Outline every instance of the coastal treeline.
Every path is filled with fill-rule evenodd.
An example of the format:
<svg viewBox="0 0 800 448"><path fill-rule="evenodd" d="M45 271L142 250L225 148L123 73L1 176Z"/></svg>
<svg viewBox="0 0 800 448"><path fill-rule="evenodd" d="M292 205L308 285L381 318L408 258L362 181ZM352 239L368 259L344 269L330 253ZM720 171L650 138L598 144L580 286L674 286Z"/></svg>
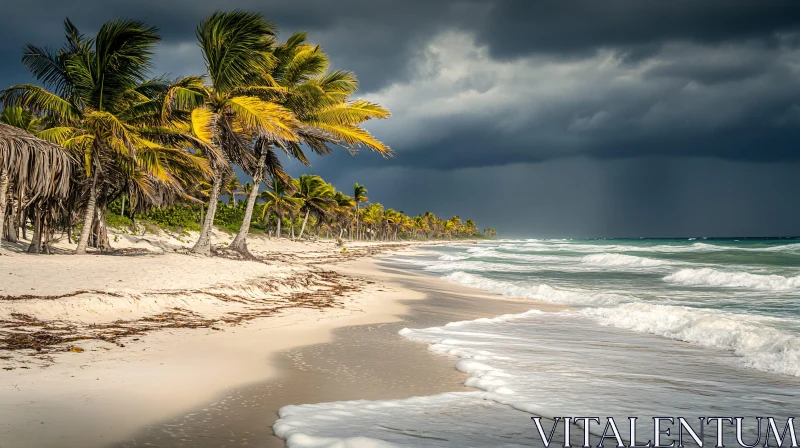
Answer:
<svg viewBox="0 0 800 448"><path fill-rule="evenodd" d="M151 77L153 55L160 38L157 29L142 22L122 19L105 23L93 37L83 34L68 18L64 23L65 42L58 50L28 44L21 59L38 83L12 86L0 92L0 237L13 242L26 237L28 223L33 227L29 253L46 252L57 233L76 243L76 253L85 253L88 247L109 250L108 221L133 221L139 216L198 215L199 238L191 251L210 255L212 231L220 213L239 218L239 224L224 227L237 233L229 248L247 253L247 239L253 225L274 236L303 237L310 234L357 239L397 239L406 236L441 238L479 234L474 222L454 217L444 220L429 214L412 218L379 204L367 203L365 188L356 184L351 195L339 191L317 176L305 175L293 180L282 166L280 154L310 166L307 152L327 156L336 146L353 153L365 148L391 159L393 151L361 126L369 120L390 118L389 110L377 103L355 97L359 82L352 71L333 69L321 46L309 42L305 32L296 32L280 43L276 25L258 14L239 11L213 13L197 26L196 36L206 67L206 75L181 77ZM234 192L238 183L235 165L254 181ZM242 196L240 204L226 204L221 199L226 193L230 201ZM268 191L259 191L263 182Z"/></svg>
<svg viewBox="0 0 800 448"><path fill-rule="evenodd" d="M250 231L265 234L270 237L297 239L315 237L376 241L472 238L479 236L491 236L494 229L486 229L481 233L473 220L454 216L444 219L430 212L415 216L410 216L378 203L369 203L366 186L356 183L350 195L338 190L319 176L306 174L287 183L275 178L267 179L268 188L259 194L251 216ZM122 199L111 204L107 218L108 224L123 230L144 231L153 226L174 232L200 231L206 207L189 201L135 215ZM253 191L253 186L249 181L243 185L234 176L221 188L221 195L225 200L218 202L214 225L231 233L238 233L247 210L247 199ZM209 193L210 184L200 190Z"/></svg>

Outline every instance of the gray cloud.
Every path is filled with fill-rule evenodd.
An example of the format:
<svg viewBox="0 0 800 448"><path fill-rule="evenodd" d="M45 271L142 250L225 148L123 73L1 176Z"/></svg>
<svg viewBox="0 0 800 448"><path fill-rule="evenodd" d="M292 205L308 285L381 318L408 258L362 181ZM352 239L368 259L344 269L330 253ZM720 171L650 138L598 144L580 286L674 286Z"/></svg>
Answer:
<svg viewBox="0 0 800 448"><path fill-rule="evenodd" d="M800 140L800 3L790 0L765 3L740 0L645 2L627 0L544 2L521 0L398 0L358 1L297 0L167 1L145 0L58 2L52 0L6 1L0 28L0 86L30 81L18 58L24 43L60 45L62 20L68 15L88 33L105 21L119 16L141 19L158 26L165 38L155 59L158 72L193 75L204 70L193 32L198 21L213 10L239 8L260 11L279 24L283 35L303 29L330 53L336 66L354 70L362 81L363 96L389 106L394 115L391 120L372 123L367 127L396 150L397 158L389 162L368 153L353 158L343 152L314 160L311 170L290 162L293 172L317 171L344 189L355 180L369 185L372 197L413 214L427 209L444 214L466 214L511 233L539 232L540 236L687 235L797 233L798 214L779 204L793 200ZM748 210L741 198L758 210Z"/></svg>

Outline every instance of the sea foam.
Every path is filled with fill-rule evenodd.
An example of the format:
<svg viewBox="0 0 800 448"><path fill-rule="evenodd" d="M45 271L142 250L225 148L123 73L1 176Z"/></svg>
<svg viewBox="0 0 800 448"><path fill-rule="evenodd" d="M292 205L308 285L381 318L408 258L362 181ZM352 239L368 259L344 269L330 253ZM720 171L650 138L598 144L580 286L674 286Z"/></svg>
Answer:
<svg viewBox="0 0 800 448"><path fill-rule="evenodd" d="M744 288L774 291L782 291L800 288L800 276L792 277L786 277L778 275L762 275L743 272L733 272L721 271L709 268L702 268L698 269L683 269L664 277L664 281L690 286L702 286L723 287Z"/></svg>
<svg viewBox="0 0 800 448"><path fill-rule="evenodd" d="M326 448L445 447L484 446L515 448L540 445L541 441L531 427L530 416L587 415L614 416L627 432L625 415L649 415L655 402L664 415L679 415L687 409L705 409L710 403L721 412L737 412L744 415L783 415L799 390L797 383L786 382L780 395L769 394L771 385L757 380L759 373L730 368L722 371L711 382L706 375L709 369L718 368L718 357L731 357L723 352L713 357L703 356L707 350L607 326L593 326L591 320L600 317L571 312L543 313L534 310L523 314L451 323L440 327L400 330L401 336L428 344L429 351L457 357L456 368L468 374L465 384L479 390L468 392L455 392L393 400L336 402L283 407L273 429L292 448ZM724 387L727 393L708 396L717 387Z"/></svg>
<svg viewBox="0 0 800 448"><path fill-rule="evenodd" d="M583 263L595 265L606 266L637 267L653 267L665 265L664 261L655 259L615 253L601 253L584 256L581 260Z"/></svg>
<svg viewBox="0 0 800 448"><path fill-rule="evenodd" d="M638 302L622 304L616 307L604 308L588 308L581 311L582 314L593 317L601 324L662 336L703 346L729 350L741 358L741 363L748 367L767 372L772 372L795 376L800 376L800 338L775 328L793 326L793 322L785 321L781 319L729 313L679 306L673 306Z"/></svg>
<svg viewBox="0 0 800 448"><path fill-rule="evenodd" d="M630 301L631 297L610 293L595 293L587 291L576 291L557 288L545 284L519 283L491 279L461 271L457 271L444 276L444 279L457 283L496 293L508 297L517 297L556 303L574 305L607 305Z"/></svg>

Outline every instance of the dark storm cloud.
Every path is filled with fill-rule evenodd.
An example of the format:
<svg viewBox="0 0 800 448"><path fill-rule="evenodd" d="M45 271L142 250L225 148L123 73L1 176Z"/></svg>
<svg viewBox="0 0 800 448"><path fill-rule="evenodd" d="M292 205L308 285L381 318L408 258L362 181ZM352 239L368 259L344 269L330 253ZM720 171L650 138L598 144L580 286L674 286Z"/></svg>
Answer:
<svg viewBox="0 0 800 448"><path fill-rule="evenodd" d="M631 48L636 51L672 40L688 40L711 43L726 42L752 38L763 39L775 32L796 30L800 13L800 3L789 0L766 2L715 0L700 1L686 0L660 1L600 0L576 0L555 2L520 0L496 1L478 27L480 40L489 44L494 54L505 56L527 54L533 51L566 52L580 52L601 47Z"/></svg>

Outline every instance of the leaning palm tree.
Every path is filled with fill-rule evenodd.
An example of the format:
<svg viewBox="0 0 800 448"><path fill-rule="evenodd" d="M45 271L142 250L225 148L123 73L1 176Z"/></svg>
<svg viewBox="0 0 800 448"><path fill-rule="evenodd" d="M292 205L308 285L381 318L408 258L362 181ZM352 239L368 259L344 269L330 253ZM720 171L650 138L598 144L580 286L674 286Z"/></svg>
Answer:
<svg viewBox="0 0 800 448"><path fill-rule="evenodd" d="M37 138L17 128L0 123L0 242L4 235L5 216L10 185L13 185L17 198L25 197L28 202L65 198L69 192L70 180L76 162L63 147Z"/></svg>
<svg viewBox="0 0 800 448"><path fill-rule="evenodd" d="M82 230L75 253L85 253L96 217L101 222L107 202L98 207L98 198L108 197L109 186L133 181L144 195L154 193L154 182L170 179L164 170L165 160L172 159L172 166L185 157L143 137L143 128L151 123L142 117L153 115L152 83L147 83L145 77L151 66L151 58L155 45L160 39L155 29L137 21L118 20L104 24L93 38L84 37L70 21L65 20L66 44L57 52L30 45L25 50L23 62L45 87L29 84L10 87L0 94L5 105L21 106L47 122L47 128L37 133L39 137L59 144L80 156L85 174L83 199L85 206Z"/></svg>
<svg viewBox="0 0 800 448"><path fill-rule="evenodd" d="M353 100L349 97L358 90L358 81L351 72L329 69L329 59L320 47L306 43L306 32L294 33L285 43L276 47L272 53L276 62L270 75L281 88L276 90L260 90L261 97L270 101L276 101L291 111L301 124L296 131L299 141L282 141L277 139L262 138L258 148L259 156L256 171L252 173L256 187L261 179L268 174L278 174L282 171L274 152L275 147L280 148L290 156L308 165L308 160L299 143L303 144L320 156L332 153L327 144L343 147L353 154L363 146L386 157L391 156L391 149L360 127L364 122L375 118L382 119L390 117L389 111L380 105L362 100ZM246 240L249 230L250 218L257 194L255 189L251 194L240 230L230 247L242 251L246 251Z"/></svg>
<svg viewBox="0 0 800 448"><path fill-rule="evenodd" d="M191 134L204 144L203 151L208 156L213 172L213 180L208 209L200 236L191 251L207 255L211 252L211 230L223 180L232 175L232 164L236 164L248 172L254 172L255 161L253 155L259 139L263 137L282 142L295 142L297 124L292 112L274 102L262 98L280 90L269 74L274 62L270 51L274 44L275 26L260 15L236 10L232 12L217 12L200 22L196 32L206 65L209 84L196 77L187 78L184 86L174 89L169 96L170 105L177 110L191 110Z"/></svg>
<svg viewBox="0 0 800 448"><path fill-rule="evenodd" d="M303 175L294 181L294 188L296 192L294 196L302 201L301 212L304 212L304 217L298 239L302 238L309 216L313 212L319 218L325 215L331 207L335 206L334 195L334 188L320 177L315 175Z"/></svg>

